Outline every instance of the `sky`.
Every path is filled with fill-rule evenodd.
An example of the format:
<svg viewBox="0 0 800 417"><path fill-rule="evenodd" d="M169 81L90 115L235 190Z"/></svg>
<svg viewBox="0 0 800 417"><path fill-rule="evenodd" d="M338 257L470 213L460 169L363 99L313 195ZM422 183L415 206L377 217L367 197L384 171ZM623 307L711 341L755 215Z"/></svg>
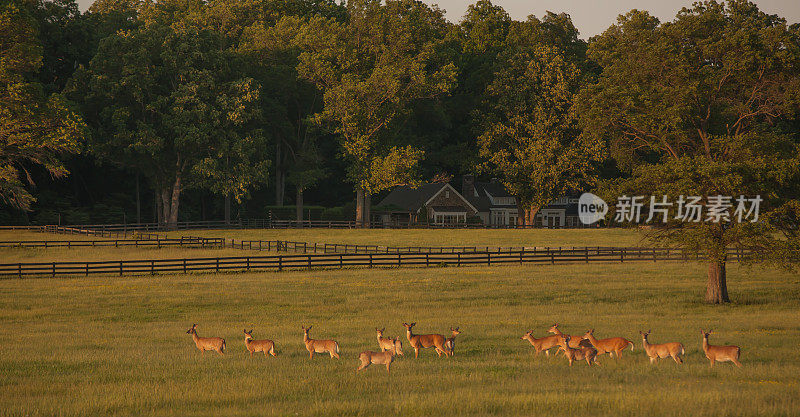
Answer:
<svg viewBox="0 0 800 417"><path fill-rule="evenodd" d="M573 22L580 32L580 37L585 39L603 32L609 26L615 22L618 15L623 14L635 8L648 11L662 21L671 21L682 7L691 6L692 0L493 0L493 3L502 6L515 20L523 20L529 15L543 16L547 10L557 13L565 12L572 17ZM777 14L787 19L789 24L800 22L800 0L754 0L761 10L771 14ZM436 4L446 12L446 18L455 23L459 22L463 16L469 4L473 3L477 0L422 0L429 4ZM78 0L81 10L85 10L92 4L93 0Z"/></svg>

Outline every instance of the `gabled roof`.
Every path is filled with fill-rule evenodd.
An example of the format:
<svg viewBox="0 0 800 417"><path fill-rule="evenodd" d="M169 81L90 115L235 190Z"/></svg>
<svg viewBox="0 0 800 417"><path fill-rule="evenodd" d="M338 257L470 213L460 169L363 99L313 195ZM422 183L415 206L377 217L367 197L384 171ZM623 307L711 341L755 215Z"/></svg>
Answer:
<svg viewBox="0 0 800 417"><path fill-rule="evenodd" d="M475 182L474 187L475 193L473 194L463 196L480 212L489 212L491 208L516 208L516 205L502 205L492 204L490 199L487 193L496 198L513 197L499 181L494 181L490 182Z"/></svg>
<svg viewBox="0 0 800 417"><path fill-rule="evenodd" d="M398 211L416 212L428 201L446 186L446 183L427 183L415 188L406 185L398 186L387 195L377 206L388 209L401 209Z"/></svg>

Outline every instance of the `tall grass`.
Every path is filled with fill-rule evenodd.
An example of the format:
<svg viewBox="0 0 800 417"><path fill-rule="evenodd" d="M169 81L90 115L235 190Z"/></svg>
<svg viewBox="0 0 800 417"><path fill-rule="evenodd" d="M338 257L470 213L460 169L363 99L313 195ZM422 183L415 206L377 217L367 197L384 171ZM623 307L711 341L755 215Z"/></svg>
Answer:
<svg viewBox="0 0 800 417"><path fill-rule="evenodd" d="M728 276L733 304L719 307L702 304L704 265L669 263L518 267L305 271L277 273L172 275L149 277L102 277L0 281L0 415L386 415L622 415L797 415L800 410L797 352L800 338L800 277L771 269L745 269L732 264ZM566 332L577 334L594 327L597 337L624 336L636 342L635 351L626 350L621 360L600 357L601 366L589 368L582 362L569 367L565 358L538 356L520 336L530 328L540 337L554 321ZM444 332L451 326L461 326L454 358L437 358L432 350L424 350L417 360L403 336L405 357L397 359L390 375L376 365L356 374L358 352L377 349L374 327L387 327L386 335L403 335L402 321L417 321L417 333ZM638 329L652 328L651 342L682 341L686 347L686 364L680 367L667 359L651 367L642 350ZM700 349L699 328L713 327L712 344L733 343L742 347L742 369L724 363L710 368ZM312 337L337 339L343 352L339 361L321 355L310 361L302 343L301 325L313 324ZM242 328L255 328L254 337L274 339L278 349L278 358L249 357L244 348ZM201 356L185 331L197 322L199 335L226 337L228 354L223 358L210 351Z"/></svg>

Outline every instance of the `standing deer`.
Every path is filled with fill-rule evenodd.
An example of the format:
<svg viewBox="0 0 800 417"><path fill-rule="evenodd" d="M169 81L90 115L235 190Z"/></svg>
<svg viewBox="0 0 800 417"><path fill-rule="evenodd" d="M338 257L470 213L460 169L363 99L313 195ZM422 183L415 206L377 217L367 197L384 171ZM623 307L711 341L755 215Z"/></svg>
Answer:
<svg viewBox="0 0 800 417"><path fill-rule="evenodd" d="M542 351L545 351L546 355L549 356L549 349L560 345L560 335L556 334L556 335L547 336L537 339L532 336L533 330L530 330L521 337L522 340L528 340L535 350L537 355Z"/></svg>
<svg viewBox="0 0 800 417"><path fill-rule="evenodd" d="M437 334L415 335L412 332L412 327L416 325L416 322L409 324L403 322L403 326L407 328L407 338L411 346L415 351L415 358L417 358L421 348L427 348L434 347L439 357L441 357L441 354L446 352L444 345L445 340L444 336Z"/></svg>
<svg viewBox="0 0 800 417"><path fill-rule="evenodd" d="M244 342L248 351L249 351L251 358L255 352L263 352L266 357L269 352L275 358L276 354L274 347L274 341L265 339L261 340L254 340L252 336L253 330L248 331L243 329L244 335Z"/></svg>
<svg viewBox="0 0 800 417"><path fill-rule="evenodd" d="M332 358L339 358L339 347L337 342L333 340L314 340L309 337L309 332L313 326L305 327L301 326L304 332L304 338L303 340L310 355L310 358L313 359L314 353L329 353Z"/></svg>
<svg viewBox="0 0 800 417"><path fill-rule="evenodd" d="M683 363L682 356L686 353L683 346L680 342L675 342L660 344L650 344L647 338L651 331L649 329L648 332L639 331L643 338L643 347L647 355L650 359L650 364L655 363L658 359L663 358L672 357L675 362L679 364Z"/></svg>
<svg viewBox="0 0 800 417"><path fill-rule="evenodd" d="M378 344L382 352L394 349L396 349L396 355L403 356L402 346L402 342L397 338L393 339L389 338L384 338L383 335L385 328L381 329L376 328Z"/></svg>
<svg viewBox="0 0 800 417"><path fill-rule="evenodd" d="M199 337L196 331L197 324L193 324L193 326L185 333L193 335L191 336L196 345L196 347L200 350L202 355L206 350L211 350L215 351L221 355L224 355L225 346L225 339L218 337Z"/></svg>
<svg viewBox="0 0 800 417"><path fill-rule="evenodd" d="M445 344L445 352L448 356L452 357L454 354L454 345L456 336L460 334L459 327L456 327L454 330L451 326L450 330L451 330L452 335L451 337L446 339Z"/></svg>
<svg viewBox="0 0 800 417"><path fill-rule="evenodd" d="M582 340L582 337L571 335L569 344L571 348L588 347L592 347L590 342ZM565 335L558 328L559 324L555 323L548 331L549 333L553 333L554 335L559 336Z"/></svg>
<svg viewBox="0 0 800 417"><path fill-rule="evenodd" d="M568 335L561 335L559 343L565 354L569 362L569 366L572 366L574 360L585 360L590 367L592 364L599 365L596 361L596 357L599 351L592 347L582 346L578 348L573 348L568 345L572 337Z"/></svg>
<svg viewBox="0 0 800 417"><path fill-rule="evenodd" d="M701 329L701 333L703 337L702 347L706 356L710 361L711 368L717 362L725 362L729 361L740 367L742 366L738 360L740 355L740 347L731 345L719 346L710 345L708 342L708 336L713 333L711 329L707 332Z"/></svg>
<svg viewBox="0 0 800 417"><path fill-rule="evenodd" d="M372 364L386 364L387 373L390 373L390 364L394 361L394 357L397 353L396 347L398 346L399 338L391 339L391 347L386 351L379 352L367 351L360 353L359 358L361 363L356 372L366 368Z"/></svg>
<svg viewBox="0 0 800 417"><path fill-rule="evenodd" d="M630 345L632 352L634 348L634 344L633 342L621 337L616 337L604 339L596 339L593 334L593 329L589 329L583 337L583 339L588 340L592 345L597 350L599 354L607 353L611 356L612 351L618 359L621 357L621 352Z"/></svg>

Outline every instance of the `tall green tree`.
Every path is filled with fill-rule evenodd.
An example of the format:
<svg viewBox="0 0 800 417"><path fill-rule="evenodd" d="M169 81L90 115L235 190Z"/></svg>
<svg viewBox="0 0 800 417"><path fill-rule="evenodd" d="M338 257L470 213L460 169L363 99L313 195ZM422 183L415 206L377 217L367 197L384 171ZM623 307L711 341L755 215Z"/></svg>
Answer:
<svg viewBox="0 0 800 417"><path fill-rule="evenodd" d="M716 196L762 196L759 221L739 223L735 216L719 221L686 222L675 218L677 207L673 207L667 223L658 222L650 237L657 241L703 251L708 261L705 301L709 303L729 302L726 279L727 248L733 246L756 251L757 260L770 259L793 243L778 231L791 225L771 220L771 212L797 203L798 144L786 130L786 117L796 114L798 83L800 79L800 43L796 34L789 31L783 19L760 11L755 4L742 0L723 2L710 1L697 3L680 11L674 21L663 24L645 12L633 11L619 18L618 22L592 41L588 55L603 68L597 83L585 89L580 95L579 106L584 133L608 141L612 155L630 177L613 182L608 188L608 194L669 196L674 200L679 196L700 196L704 215L715 205L709 198Z"/></svg>
<svg viewBox="0 0 800 417"><path fill-rule="evenodd" d="M441 11L414 0L389 0L383 6L379 0L352 0L347 4L348 21L343 23L328 19L312 18L306 26L303 36L304 51L300 56L299 75L313 82L324 92L324 107L316 120L331 127L341 140L342 155L348 162L347 178L356 188L356 220L367 225L369 220L370 195L401 183L412 181L413 169L423 156L421 151L405 144L393 142L388 134L393 122L407 112L410 104L419 99L438 96L449 91L455 79L455 66L444 59L438 48L448 27Z"/></svg>
<svg viewBox="0 0 800 417"><path fill-rule="evenodd" d="M81 117L71 109L66 100L59 94L47 94L42 83L38 82L36 76L42 65L43 49L38 39L38 32L32 11L36 5L32 1L14 0L0 5L0 63L0 198L5 203L18 209L27 210L35 199L25 187L32 182L27 170L32 166L41 166L54 177L62 177L69 174L61 159L64 155L77 152L84 136L85 126Z"/></svg>
<svg viewBox="0 0 800 417"><path fill-rule="evenodd" d="M156 194L159 221L171 225L177 223L181 192L188 186L205 186L223 195L244 196L248 187L264 178L266 167L257 150L266 148L258 129L252 122L257 113L250 108L258 101L259 85L236 70L236 57L225 47L222 37L217 33L183 21L169 23L168 19L177 13L170 4L156 5L164 10L148 11L148 21L137 29L117 33L105 39L88 67L76 74L73 92L81 101L93 129L91 151L104 161L136 170L149 179Z"/></svg>
<svg viewBox="0 0 800 417"><path fill-rule="evenodd" d="M502 177L503 183L518 202L520 224L532 225L538 210L554 199L579 189L593 179L595 166L602 158L602 142L589 136L581 136L573 109L574 97L586 79L585 48L568 16L549 13L542 21L531 16L527 22L515 22L504 43L506 47L497 63L494 78L485 90L485 111L476 113L485 128L478 141L485 168Z"/></svg>

